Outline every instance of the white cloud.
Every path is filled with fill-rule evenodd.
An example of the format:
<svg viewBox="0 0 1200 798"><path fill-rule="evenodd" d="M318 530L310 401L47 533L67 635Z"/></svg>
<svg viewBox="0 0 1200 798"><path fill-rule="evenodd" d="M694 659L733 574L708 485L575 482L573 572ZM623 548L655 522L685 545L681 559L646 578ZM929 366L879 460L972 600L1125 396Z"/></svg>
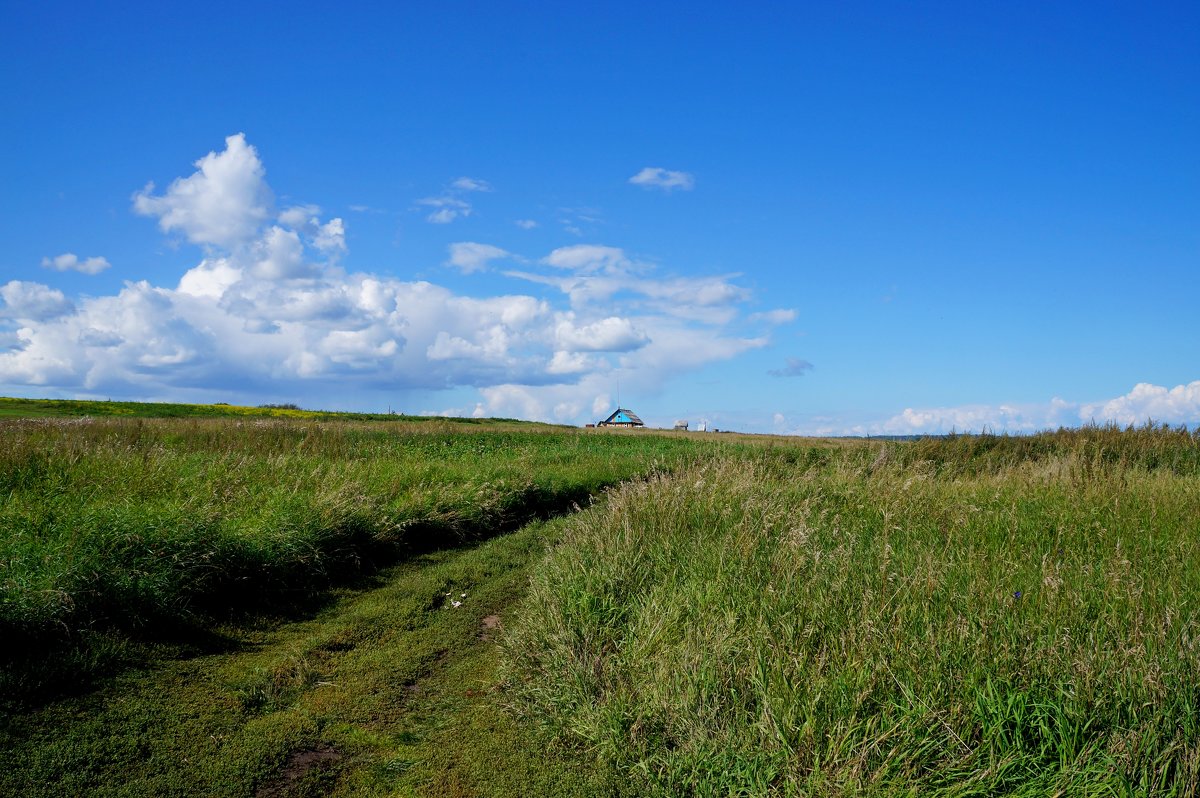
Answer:
<svg viewBox="0 0 1200 798"><path fill-rule="evenodd" d="M631 320L613 316L582 326L576 326L573 322L573 314L565 314L556 325L555 338L559 346L567 352L627 352L640 348L648 343L647 335L636 329Z"/></svg>
<svg viewBox="0 0 1200 798"><path fill-rule="evenodd" d="M563 293L545 299L520 293L471 298L427 282L402 280L343 268L333 260L346 248L343 220L322 221L318 205L297 204L275 211L257 154L241 135L228 138L226 151L199 159L195 173L175 181L160 195L148 189L135 196L135 211L157 217L164 232L180 232L204 252L172 288L130 281L116 295L71 297L42 284L14 281L0 287L0 386L41 385L65 393L166 399L296 397L392 401L399 390L477 390L479 402L455 402L471 412L579 422L610 390L615 369L629 390L653 392L677 374L763 346L767 339L735 337L725 327L749 294L725 277L655 277L653 265L637 262L616 246L584 245L556 249L532 267L546 273L514 276L558 289ZM460 241L449 248L449 264L464 270L483 268L491 259L515 256L491 245ZM467 212L470 205L452 193L423 203L436 211Z"/></svg>
<svg viewBox="0 0 1200 798"><path fill-rule="evenodd" d="M1079 425L1078 406L1058 399L1045 404L968 405L953 407L906 409L880 423L867 425L867 430L877 434L901 434L965 432L993 432L1030 433L1050 428Z"/></svg>
<svg viewBox="0 0 1200 798"><path fill-rule="evenodd" d="M319 206L310 204L289 207L280 212L276 218L279 223L302 235L309 244L326 257L336 257L345 251L345 226L342 218L335 218L323 224L320 219L321 210Z"/></svg>
<svg viewBox="0 0 1200 798"><path fill-rule="evenodd" d="M557 217L556 222L561 225L564 232L577 237L583 237L587 232L592 231L604 223L601 211L595 208L587 207L561 207L556 210Z"/></svg>
<svg viewBox="0 0 1200 798"><path fill-rule="evenodd" d="M514 222L515 225L522 229L527 230L533 229L539 226L537 221L530 219L519 219Z"/></svg>
<svg viewBox="0 0 1200 798"><path fill-rule="evenodd" d="M677 189L688 191L692 189L695 183L694 176L690 173L679 171L673 171L658 167L646 167L629 179L629 183L646 188L656 188L668 192Z"/></svg>
<svg viewBox="0 0 1200 798"><path fill-rule="evenodd" d="M552 251L542 262L557 268L587 273L604 270L611 271L628 268L630 262L622 249L608 246L590 245L581 244L558 248Z"/></svg>
<svg viewBox="0 0 1200 798"><path fill-rule="evenodd" d="M302 228L311 222L315 223L321 212L321 207L314 205L309 204L288 207L278 214L277 221L294 229Z"/></svg>
<svg viewBox="0 0 1200 798"><path fill-rule="evenodd" d="M704 324L723 325L730 323L739 313L738 305L750 298L749 291L730 281L738 275L662 278L652 277L653 265L633 260L620 248L582 243L553 250L541 263L571 273L566 276L515 270L504 272L508 276L557 288L569 296L573 307L581 308L618 299L621 294L640 297L643 309Z"/></svg>
<svg viewBox="0 0 1200 798"><path fill-rule="evenodd" d="M418 200L418 204L436 209L425 218L428 222L436 224L447 224L458 218L470 216L473 211L472 207L468 202L452 197L431 197Z"/></svg>
<svg viewBox="0 0 1200 798"><path fill-rule="evenodd" d="M33 322L49 320L69 313L75 308L62 292L39 283L13 280L0 287L0 298L5 303L0 308L0 317Z"/></svg>
<svg viewBox="0 0 1200 798"><path fill-rule="evenodd" d="M1062 427L1073 427L1093 423L1126 426L1143 424L1148 421L1195 426L1200 425L1200 380L1170 388L1139 382L1128 394L1097 402L1078 403L1055 397L1046 403L1008 404L979 404L925 408L906 408L901 412L881 420L856 422L831 418L811 419L790 425L791 434L822 435L894 435L962 433L988 431L998 433L1030 433Z"/></svg>
<svg viewBox="0 0 1200 798"><path fill-rule="evenodd" d="M556 351L548 364L547 369L551 374L573 375L603 367L603 361L599 361L581 352Z"/></svg>
<svg viewBox="0 0 1200 798"><path fill-rule="evenodd" d="M510 257L510 253L498 247L474 242L459 242L450 244L448 248L449 257L445 264L458 269L464 274L469 274L485 270L490 261Z"/></svg>
<svg viewBox="0 0 1200 798"><path fill-rule="evenodd" d="M803 359L792 357L787 357L785 368L779 369L774 369L767 372L770 376L777 377L801 377L814 368L813 364Z"/></svg>
<svg viewBox="0 0 1200 798"><path fill-rule="evenodd" d="M487 181L463 176L451 182L451 188L459 191L476 192L489 192L494 191L492 187Z"/></svg>
<svg viewBox="0 0 1200 798"><path fill-rule="evenodd" d="M242 279L243 271L225 258L206 259L183 275L176 291L182 294L218 300L234 285Z"/></svg>
<svg viewBox="0 0 1200 798"><path fill-rule="evenodd" d="M764 322L768 324L777 325L789 323L795 320L797 316L797 312L793 309L774 309L769 311L752 313L747 317L750 322Z"/></svg>
<svg viewBox="0 0 1200 798"><path fill-rule="evenodd" d="M464 194L474 192L490 192L493 188L485 181L468 177L460 177L453 181L440 196L423 198L416 201L418 205L435 209L426 216L426 221L435 224L449 224L457 219L471 216L473 212L473 205L463 198Z"/></svg>
<svg viewBox="0 0 1200 798"><path fill-rule="evenodd" d="M457 336L453 336L444 331L440 331L432 344L427 347L426 354L430 360L444 360L469 358L478 359L503 355L507 348L506 335L493 333L491 340L485 343L476 343Z"/></svg>
<svg viewBox="0 0 1200 798"><path fill-rule="evenodd" d="M111 264L103 257L92 257L81 260L73 253L65 253L51 258L47 257L42 259L41 267L59 271L76 271L84 274L95 275L106 269L110 268Z"/></svg>
<svg viewBox="0 0 1200 798"><path fill-rule="evenodd" d="M736 275L665 279L661 280L639 280L631 285L631 289L658 300L658 306L665 312L682 317L714 323L728 323L736 314L736 306L750 298L750 291L729 281Z"/></svg>
<svg viewBox="0 0 1200 798"><path fill-rule="evenodd" d="M1195 424L1200 423L1200 380L1170 388L1140 382L1127 394L1103 402L1084 404L1080 410L1080 418L1085 421L1111 422L1125 426L1142 424L1152 419L1158 422Z"/></svg>
<svg viewBox="0 0 1200 798"><path fill-rule="evenodd" d="M260 226L270 215L271 195L264 179L265 171L254 147L246 143L244 135L240 133L226 138L226 150L219 154L212 152L195 162L197 171L188 177L174 180L163 195L153 196L153 183L133 196L134 208L138 214L157 217L163 232L180 231L193 243L231 249L252 239Z"/></svg>
<svg viewBox="0 0 1200 798"><path fill-rule="evenodd" d="M327 255L346 251L344 221L340 218L334 218L327 223L317 226L313 240L313 246Z"/></svg>
<svg viewBox="0 0 1200 798"><path fill-rule="evenodd" d="M254 247L255 261L249 270L252 275L267 280L279 280L311 277L316 274L316 266L305 262L303 247L299 236L296 232L273 225Z"/></svg>
<svg viewBox="0 0 1200 798"><path fill-rule="evenodd" d="M560 423L579 423L582 414L590 409L593 422L615 409L610 400L616 379L613 373L619 369L622 395L647 396L659 392L670 378L711 363L727 360L767 344L766 338L740 339L727 337L718 329L689 327L671 319L658 319L653 323L643 320L649 327L647 346L621 356L616 365L602 358L591 359L575 381L540 386L513 384L486 385L480 389L488 415L517 417Z"/></svg>

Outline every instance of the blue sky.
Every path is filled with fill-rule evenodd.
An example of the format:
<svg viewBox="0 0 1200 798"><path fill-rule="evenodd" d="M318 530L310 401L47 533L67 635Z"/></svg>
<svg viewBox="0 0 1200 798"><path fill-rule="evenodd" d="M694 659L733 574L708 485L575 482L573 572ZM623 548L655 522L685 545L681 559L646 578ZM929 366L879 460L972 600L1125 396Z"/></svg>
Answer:
<svg viewBox="0 0 1200 798"><path fill-rule="evenodd" d="M362 4L323 11L255 4L48 4L6 4L0 34L0 241L0 394L301 404L308 407L511 416L577 423L603 418L620 398L654 426L682 419L745 431L850 434L992 429L1023 431L1090 421L1200 423L1200 80L1200 8L1186 3L856 3L809 5L608 4L585 9L537 4L456 3L390 8Z"/></svg>

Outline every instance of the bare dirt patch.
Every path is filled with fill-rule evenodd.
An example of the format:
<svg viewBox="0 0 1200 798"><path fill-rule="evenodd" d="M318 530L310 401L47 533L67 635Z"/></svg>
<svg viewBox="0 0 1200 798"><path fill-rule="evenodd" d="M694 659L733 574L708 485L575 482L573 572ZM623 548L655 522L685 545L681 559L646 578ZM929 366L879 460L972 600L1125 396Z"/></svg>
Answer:
<svg viewBox="0 0 1200 798"><path fill-rule="evenodd" d="M312 748L293 752L278 774L267 782L259 786L255 793L255 798L287 798L296 794L310 778L318 773L333 770L343 758L343 754L331 745L323 743Z"/></svg>
<svg viewBox="0 0 1200 798"><path fill-rule="evenodd" d="M482 630L478 638L484 640L491 640L493 631L503 628L499 615L493 614L482 618L481 625Z"/></svg>

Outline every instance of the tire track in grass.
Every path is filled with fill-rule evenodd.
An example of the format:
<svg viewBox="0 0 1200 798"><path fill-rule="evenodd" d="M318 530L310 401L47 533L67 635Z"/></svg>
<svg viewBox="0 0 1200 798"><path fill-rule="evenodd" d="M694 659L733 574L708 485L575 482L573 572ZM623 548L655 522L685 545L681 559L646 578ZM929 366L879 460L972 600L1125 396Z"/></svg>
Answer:
<svg viewBox="0 0 1200 798"><path fill-rule="evenodd" d="M89 695L64 699L0 723L0 794L30 796L217 796L267 798L421 795L486 796L584 796L620 794L615 775L549 750L502 709L504 698L496 689L497 642L507 609L524 592L530 568L558 534L558 521L536 523L476 546L435 552L390 569L382 586L363 591L341 591L335 601L309 619L222 630L234 650L163 661L143 671L124 673Z"/></svg>

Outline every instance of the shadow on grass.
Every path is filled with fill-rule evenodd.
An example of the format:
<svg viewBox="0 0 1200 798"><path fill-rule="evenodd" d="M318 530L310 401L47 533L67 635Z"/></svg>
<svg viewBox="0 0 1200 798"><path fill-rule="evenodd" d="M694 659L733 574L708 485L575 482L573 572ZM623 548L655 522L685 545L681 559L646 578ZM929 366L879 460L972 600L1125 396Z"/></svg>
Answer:
<svg viewBox="0 0 1200 798"><path fill-rule="evenodd" d="M588 503L594 494L611 486L559 490L535 489L526 492L503 512L474 521L421 519L405 523L398 537L384 540L367 526L333 530L318 562L286 564L266 570L251 562L238 563L188 598L186 607L117 607L96 614L85 627L73 629L65 625L49 628L11 628L4 630L5 645L0 652L0 713L27 712L61 698L86 695L117 675L168 659L182 659L246 649L251 645L239 634L222 631L222 627L245 630L312 618L345 593L367 591L383 585L382 571L403 562L417 562L434 552L475 546L492 537L509 533L531 522L562 516Z"/></svg>

